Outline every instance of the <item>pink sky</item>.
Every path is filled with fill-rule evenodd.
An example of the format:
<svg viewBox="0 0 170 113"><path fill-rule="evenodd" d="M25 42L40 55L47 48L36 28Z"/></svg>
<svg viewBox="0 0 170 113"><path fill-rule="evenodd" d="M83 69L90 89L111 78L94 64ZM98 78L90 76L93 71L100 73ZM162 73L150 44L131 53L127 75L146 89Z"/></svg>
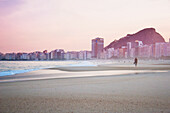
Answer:
<svg viewBox="0 0 170 113"><path fill-rule="evenodd" d="M65 51L78 50L91 50L91 39L98 37L104 38L105 46L114 40L122 37L136 32L144 28L153 27L164 37L167 42L170 37L170 0L108 0L0 0L0 52L6 53L7 52L23 52L42 51L46 49L50 51L56 49L64 49Z"/></svg>

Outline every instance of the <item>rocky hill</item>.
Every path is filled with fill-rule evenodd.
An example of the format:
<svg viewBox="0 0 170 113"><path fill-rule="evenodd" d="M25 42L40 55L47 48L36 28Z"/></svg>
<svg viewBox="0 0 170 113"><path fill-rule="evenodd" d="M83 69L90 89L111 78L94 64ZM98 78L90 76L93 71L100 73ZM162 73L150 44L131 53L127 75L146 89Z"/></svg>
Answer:
<svg viewBox="0 0 170 113"><path fill-rule="evenodd" d="M136 42L134 41L138 40L143 42L143 44L147 44L147 45L151 44L155 44L157 42L165 42L164 38L158 33L156 31L154 28L147 28L145 29L144 29L134 34L126 34L128 35L124 37L119 39L120 40L115 40L109 44L109 45L104 48L106 49L110 48L114 48L116 49L121 47L122 46L126 46L127 42Z"/></svg>

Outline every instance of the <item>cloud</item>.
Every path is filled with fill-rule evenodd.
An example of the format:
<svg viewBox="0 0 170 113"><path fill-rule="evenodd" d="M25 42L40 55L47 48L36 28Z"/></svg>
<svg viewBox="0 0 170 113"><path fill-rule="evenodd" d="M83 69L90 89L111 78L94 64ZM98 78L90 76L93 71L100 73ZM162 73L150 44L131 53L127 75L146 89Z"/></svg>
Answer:
<svg viewBox="0 0 170 113"><path fill-rule="evenodd" d="M19 9L20 5L24 3L24 1L22 0L0 0L0 16L3 16L8 15L14 12Z"/></svg>

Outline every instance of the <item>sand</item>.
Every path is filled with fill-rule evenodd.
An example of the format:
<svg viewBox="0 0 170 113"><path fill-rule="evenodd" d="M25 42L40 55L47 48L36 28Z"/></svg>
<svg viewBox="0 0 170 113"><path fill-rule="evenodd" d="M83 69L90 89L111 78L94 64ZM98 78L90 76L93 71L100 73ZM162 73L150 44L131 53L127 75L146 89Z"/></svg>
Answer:
<svg viewBox="0 0 170 113"><path fill-rule="evenodd" d="M132 66L115 66L111 65L105 65L94 67L67 67L48 69L40 70L11 76L1 77L0 80L0 113L63 113L123 113L121 112L128 113L126 112L135 113L170 113L170 74L169 65L151 65L153 66L143 65L139 66L140 69L136 69ZM156 69L158 66L163 68ZM150 69L146 69L147 66ZM122 67L123 69L119 69Z"/></svg>

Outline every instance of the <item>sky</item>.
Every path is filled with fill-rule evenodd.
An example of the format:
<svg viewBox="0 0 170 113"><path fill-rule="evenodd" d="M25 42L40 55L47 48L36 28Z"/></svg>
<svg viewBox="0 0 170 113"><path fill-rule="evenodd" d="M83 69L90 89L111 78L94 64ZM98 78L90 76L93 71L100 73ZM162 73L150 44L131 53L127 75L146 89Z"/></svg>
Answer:
<svg viewBox="0 0 170 113"><path fill-rule="evenodd" d="M168 41L170 37L170 0L0 0L0 52L4 53L11 52L28 52L48 50L49 51L56 49L63 49L66 51L70 51L91 50L91 39L98 37L104 38L104 45L106 46L110 43L116 39L120 39L128 34L133 34L142 29L147 28L153 27L159 33L164 37L165 41Z"/></svg>

